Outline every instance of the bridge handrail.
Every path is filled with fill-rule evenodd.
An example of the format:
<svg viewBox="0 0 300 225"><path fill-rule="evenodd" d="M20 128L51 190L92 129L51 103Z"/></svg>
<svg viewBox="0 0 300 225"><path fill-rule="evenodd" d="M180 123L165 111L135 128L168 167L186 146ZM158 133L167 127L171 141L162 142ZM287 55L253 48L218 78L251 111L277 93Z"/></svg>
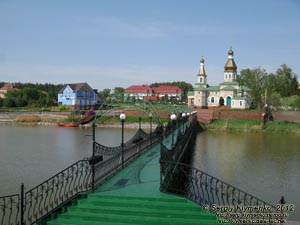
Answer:
<svg viewBox="0 0 300 225"><path fill-rule="evenodd" d="M119 153L104 161L99 162L92 157L78 161L35 187L25 192L23 183L21 186L21 193L17 194L0 197L0 225L20 225L35 224L60 209L64 205L71 201L81 194L91 191L97 185L116 172L122 167L121 160L121 150ZM143 131L139 131L141 136L145 137L136 143L132 143L123 149L124 157L124 166L140 155L153 145L158 143L162 140L159 134L148 135Z"/></svg>
<svg viewBox="0 0 300 225"><path fill-rule="evenodd" d="M154 139L159 136L161 135L157 133L158 128L157 127L151 135L147 133L142 129L138 129L138 130L132 138L125 143L124 144L124 150L132 148L133 146L141 141L148 140L151 138ZM114 156L120 154L121 150L122 152L122 148L121 146L111 147L105 146L97 142L95 142L94 151L94 156L102 155L107 156Z"/></svg>
<svg viewBox="0 0 300 225"><path fill-rule="evenodd" d="M275 209L275 206L264 201L240 189L202 171L187 164L182 163L178 162L160 160L161 168L165 168L169 166L173 167L175 170L172 175L169 174L170 170L161 169L161 182L160 187L162 192L170 193L182 196L187 198L202 206L215 204L216 205L239 205L258 206L267 205ZM171 182L166 186L166 178L171 176L172 178Z"/></svg>

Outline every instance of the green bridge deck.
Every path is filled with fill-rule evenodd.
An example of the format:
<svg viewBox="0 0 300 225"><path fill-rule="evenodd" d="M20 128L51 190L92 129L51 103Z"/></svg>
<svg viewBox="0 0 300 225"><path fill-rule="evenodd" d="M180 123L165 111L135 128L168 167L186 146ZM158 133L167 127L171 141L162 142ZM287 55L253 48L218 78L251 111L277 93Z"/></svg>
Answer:
<svg viewBox="0 0 300 225"><path fill-rule="evenodd" d="M159 163L160 153L160 145L157 144L105 182L98 187L93 193L88 194L87 198L78 200L78 204L74 206L69 207L66 212L62 213L55 219L47 222L48 225L69 225L73 224L88 225L99 225L104 224L109 225L134 224L147 224L151 225L158 224L178 224L182 225L197 224L203 224L208 225L213 224L217 224L217 218L212 214L203 210L196 204L186 199L166 194L160 192L160 167ZM164 141L165 146L170 146L172 138L170 134Z"/></svg>

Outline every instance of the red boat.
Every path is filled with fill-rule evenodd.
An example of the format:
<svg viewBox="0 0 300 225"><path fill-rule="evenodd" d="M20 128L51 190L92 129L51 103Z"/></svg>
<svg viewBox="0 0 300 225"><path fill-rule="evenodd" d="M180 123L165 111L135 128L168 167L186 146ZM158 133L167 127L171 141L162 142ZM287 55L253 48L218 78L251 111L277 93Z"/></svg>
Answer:
<svg viewBox="0 0 300 225"><path fill-rule="evenodd" d="M55 123L59 126L66 127L78 127L79 125L83 125L88 123L94 119L95 117L95 113L94 111L90 111L86 114L88 115L83 119L70 123L67 123L57 122Z"/></svg>
<svg viewBox="0 0 300 225"><path fill-rule="evenodd" d="M79 125L80 124L73 122L75 123L67 123L57 122L55 123L59 126L66 127L78 127Z"/></svg>

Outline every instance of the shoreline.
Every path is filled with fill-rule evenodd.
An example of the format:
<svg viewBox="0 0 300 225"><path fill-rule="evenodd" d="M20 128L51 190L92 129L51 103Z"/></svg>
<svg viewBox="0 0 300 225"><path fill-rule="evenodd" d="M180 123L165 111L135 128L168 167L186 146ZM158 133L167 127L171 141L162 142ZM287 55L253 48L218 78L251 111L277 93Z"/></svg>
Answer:
<svg viewBox="0 0 300 225"><path fill-rule="evenodd" d="M42 122L44 121L38 122L18 122L13 120L9 120L3 121L5 120L0 120L0 126L55 126L60 127L54 122ZM97 128L101 127L106 128L122 128L121 123L95 123L95 124ZM139 127L139 123L126 122L124 128L127 129L138 129ZM150 123L141 123L141 128L144 129L149 130L150 128ZM92 127L92 123L87 123L89 124L81 125L80 124L79 128L88 128ZM157 127L157 124L155 123L151 125L153 130Z"/></svg>

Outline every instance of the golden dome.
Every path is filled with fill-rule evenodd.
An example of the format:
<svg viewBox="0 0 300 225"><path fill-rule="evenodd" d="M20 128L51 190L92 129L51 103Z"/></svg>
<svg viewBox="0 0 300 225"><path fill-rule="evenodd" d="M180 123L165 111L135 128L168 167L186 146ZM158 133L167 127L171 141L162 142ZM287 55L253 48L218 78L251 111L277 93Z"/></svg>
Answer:
<svg viewBox="0 0 300 225"><path fill-rule="evenodd" d="M228 50L228 55L234 56L233 55L234 53L231 46L229 52Z"/></svg>

